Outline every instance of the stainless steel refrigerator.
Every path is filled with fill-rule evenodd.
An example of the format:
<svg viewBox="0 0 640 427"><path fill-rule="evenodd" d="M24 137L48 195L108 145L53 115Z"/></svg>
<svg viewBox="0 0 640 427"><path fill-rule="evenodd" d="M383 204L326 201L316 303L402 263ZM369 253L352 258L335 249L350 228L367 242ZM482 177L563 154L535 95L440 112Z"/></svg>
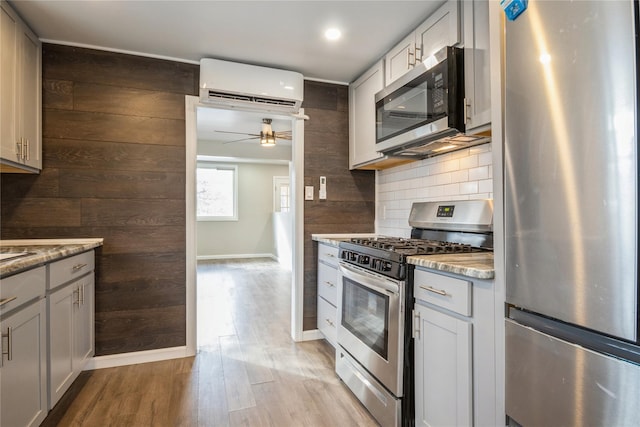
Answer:
<svg viewBox="0 0 640 427"><path fill-rule="evenodd" d="M507 307L506 334L506 410L510 424L528 426L623 426L640 424L640 362L638 302L638 3L631 1L528 1L528 8L514 20L505 23L505 251Z"/></svg>

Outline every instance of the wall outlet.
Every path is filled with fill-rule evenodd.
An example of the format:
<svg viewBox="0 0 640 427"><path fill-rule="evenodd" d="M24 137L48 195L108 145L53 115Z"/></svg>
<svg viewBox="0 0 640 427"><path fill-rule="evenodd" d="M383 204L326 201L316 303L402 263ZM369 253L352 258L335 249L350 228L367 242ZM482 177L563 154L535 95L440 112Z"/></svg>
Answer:
<svg viewBox="0 0 640 427"><path fill-rule="evenodd" d="M312 186L305 186L305 200L314 200L314 187Z"/></svg>
<svg viewBox="0 0 640 427"><path fill-rule="evenodd" d="M326 187L326 177L324 176L320 176L319 198L319 199L324 200L326 200L327 196Z"/></svg>

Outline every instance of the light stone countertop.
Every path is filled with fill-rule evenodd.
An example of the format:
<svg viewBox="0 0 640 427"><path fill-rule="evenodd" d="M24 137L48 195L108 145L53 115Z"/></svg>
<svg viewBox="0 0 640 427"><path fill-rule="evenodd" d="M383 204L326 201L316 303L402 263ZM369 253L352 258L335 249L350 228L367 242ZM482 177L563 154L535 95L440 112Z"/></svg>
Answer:
<svg viewBox="0 0 640 427"><path fill-rule="evenodd" d="M352 233L350 234L312 234L312 240L322 243L337 247L341 241L347 241L352 238L356 238L375 237L379 235L372 233Z"/></svg>
<svg viewBox="0 0 640 427"><path fill-rule="evenodd" d="M408 263L418 266L479 279L493 279L495 275L494 264L494 256L492 252L478 252L479 253L444 254L421 256L411 256L407 258Z"/></svg>
<svg viewBox="0 0 640 427"><path fill-rule="evenodd" d="M0 260L0 278L19 273L53 261L90 250L103 245L104 238L80 238L78 239L30 239L8 240L0 240L0 255L17 253L24 254L18 257Z"/></svg>

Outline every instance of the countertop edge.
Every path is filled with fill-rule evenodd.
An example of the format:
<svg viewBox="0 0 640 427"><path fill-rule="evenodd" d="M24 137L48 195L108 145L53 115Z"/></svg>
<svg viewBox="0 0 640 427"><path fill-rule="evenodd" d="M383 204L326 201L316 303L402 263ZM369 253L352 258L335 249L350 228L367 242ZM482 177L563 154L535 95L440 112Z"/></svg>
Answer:
<svg viewBox="0 0 640 427"><path fill-rule="evenodd" d="M24 248L23 250L29 252L33 252L33 254L12 260L8 260L0 263L0 280L46 264L100 247L104 242L104 238L86 238L84 239L34 239L4 240L0 241L0 248L19 249ZM38 247L38 249L30 249L28 248Z"/></svg>
<svg viewBox="0 0 640 427"><path fill-rule="evenodd" d="M495 278L495 271L493 263L493 254L481 258L477 257L466 259L460 259L461 255L456 256L446 255L411 256L407 258L407 262L416 266L444 272L456 274L472 278L484 280L491 280Z"/></svg>
<svg viewBox="0 0 640 427"><path fill-rule="evenodd" d="M351 233L337 234L312 234L311 236L313 241L315 241L337 247L341 241L346 241L352 238L356 238L377 237L378 235L374 233Z"/></svg>

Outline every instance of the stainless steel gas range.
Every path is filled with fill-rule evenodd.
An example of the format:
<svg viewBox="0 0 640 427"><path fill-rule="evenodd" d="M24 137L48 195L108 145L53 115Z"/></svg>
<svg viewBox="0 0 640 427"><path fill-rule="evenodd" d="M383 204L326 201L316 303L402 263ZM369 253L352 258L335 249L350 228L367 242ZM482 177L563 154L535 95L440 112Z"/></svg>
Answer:
<svg viewBox="0 0 640 427"><path fill-rule="evenodd" d="M336 371L339 376L382 426L414 426L413 340L411 336L411 312L413 308L413 266L407 263L407 256L488 251L493 249L492 229L493 205L491 200L413 203L409 223L413 227L410 239L390 237L361 238L339 243L338 324L336 356Z"/></svg>

